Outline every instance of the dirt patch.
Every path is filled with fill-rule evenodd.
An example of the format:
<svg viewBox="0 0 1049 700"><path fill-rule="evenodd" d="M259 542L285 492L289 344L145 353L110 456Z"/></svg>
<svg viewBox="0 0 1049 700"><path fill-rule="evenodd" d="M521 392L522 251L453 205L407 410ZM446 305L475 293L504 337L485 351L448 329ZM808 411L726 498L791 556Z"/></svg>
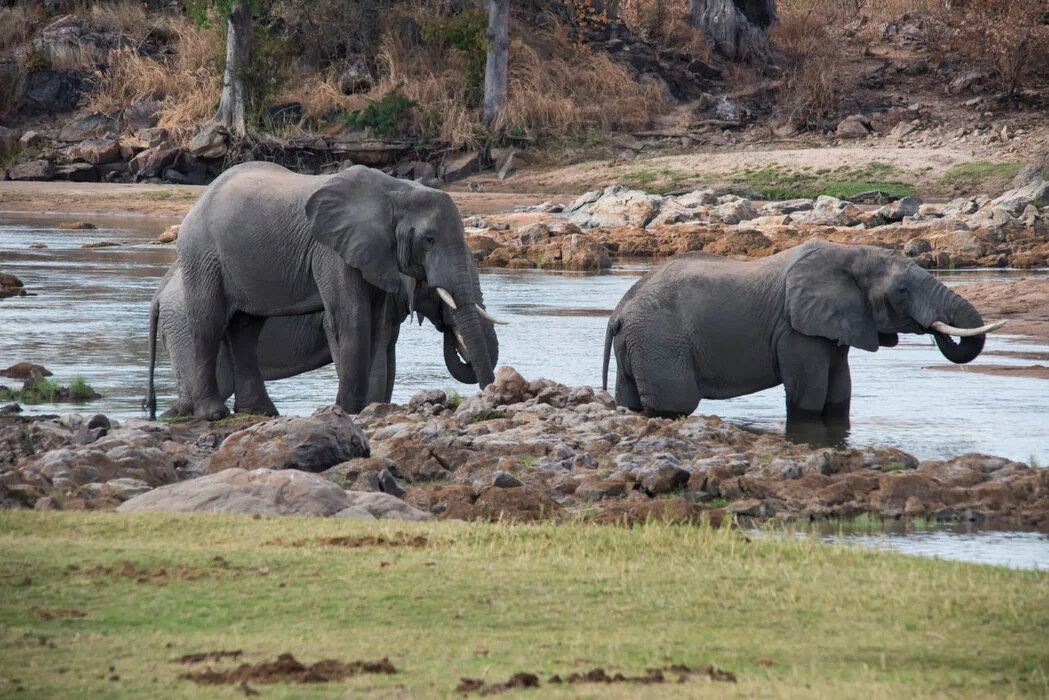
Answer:
<svg viewBox="0 0 1049 700"><path fill-rule="evenodd" d="M34 605L29 607L29 611L36 614L39 620L43 621L47 621L55 619L68 618L83 618L87 616L87 613L76 609L44 609Z"/></svg>
<svg viewBox="0 0 1049 700"><path fill-rule="evenodd" d="M341 537L320 538L309 540L299 540L285 543L280 538L264 543L268 546L299 547L311 546L324 547L358 548L367 547L386 547L391 548L402 547L425 548L429 546L429 539L422 535L409 536L404 533L397 533L390 537L383 536Z"/></svg>
<svg viewBox="0 0 1049 700"><path fill-rule="evenodd" d="M577 684L598 684L627 683L647 685L667 683L684 683L690 678L699 678L704 677L714 681L737 683L735 674L710 666L689 667L684 665L672 665L667 667L647 669L643 675L627 676L621 673L609 675L602 667L583 673L573 673L563 678L556 674L547 681L548 685ZM481 679L462 678L455 691L465 694L493 695L517 688L537 688L541 685L537 676L530 673L516 673L505 683L487 684Z"/></svg>
<svg viewBox="0 0 1049 700"><path fill-rule="evenodd" d="M972 372L995 376L1049 379L1049 367L1042 365L1019 366L1003 365L983 365L978 364L961 366L955 365L934 366L923 368L944 371L965 373Z"/></svg>
<svg viewBox="0 0 1049 700"><path fill-rule="evenodd" d="M248 683L269 684L281 682L294 683L321 683L341 681L347 678L364 673L379 674L396 674L397 670L386 657L376 662L356 661L344 663L331 659L322 660L308 666L298 661L289 653L282 653L276 661L257 664L244 663L232 670L220 671L210 668L203 672L182 674L180 678L193 681L199 685L231 685Z"/></svg>
<svg viewBox="0 0 1049 700"><path fill-rule="evenodd" d="M116 580L123 579L129 579L141 584L166 585L170 580L189 581L194 581L209 574L206 570L182 565L177 566L169 571L166 567L140 567L133 562L125 560L117 566L95 566L88 569L81 570L75 565L70 565L69 572L76 575L111 578Z"/></svg>
<svg viewBox="0 0 1049 700"><path fill-rule="evenodd" d="M236 659L243 655L243 650L237 650L229 651L223 650L218 651L203 652L187 654L181 657L172 660L172 663L190 664L199 663L206 661L220 661L224 659Z"/></svg>
<svg viewBox="0 0 1049 700"><path fill-rule="evenodd" d="M999 357L1008 357L1018 359L1037 361L1049 361L1049 353L1043 352L1007 351L997 350L999 351L984 351L981 356L986 357L990 356Z"/></svg>

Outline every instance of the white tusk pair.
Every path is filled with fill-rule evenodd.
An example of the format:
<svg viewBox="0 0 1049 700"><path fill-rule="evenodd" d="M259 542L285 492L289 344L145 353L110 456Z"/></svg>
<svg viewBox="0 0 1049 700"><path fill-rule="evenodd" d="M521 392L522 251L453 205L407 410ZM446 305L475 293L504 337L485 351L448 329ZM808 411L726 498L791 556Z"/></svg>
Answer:
<svg viewBox="0 0 1049 700"><path fill-rule="evenodd" d="M459 346L459 353L461 357L465 360L467 360L467 356L466 345L464 340L457 328L454 332Z"/></svg>
<svg viewBox="0 0 1049 700"><path fill-rule="evenodd" d="M457 306L451 294L446 290L437 286L435 289L438 295L450 308L453 312L457 310ZM500 320L488 313L485 309L475 304L478 314L483 318L494 324L504 325L508 325L508 322Z"/></svg>
<svg viewBox="0 0 1049 700"><path fill-rule="evenodd" d="M934 322L931 326L932 329L944 334L960 337L971 337L985 334L998 329L1005 325L1005 320L990 324L977 328L965 329L961 328L957 328L938 321Z"/></svg>

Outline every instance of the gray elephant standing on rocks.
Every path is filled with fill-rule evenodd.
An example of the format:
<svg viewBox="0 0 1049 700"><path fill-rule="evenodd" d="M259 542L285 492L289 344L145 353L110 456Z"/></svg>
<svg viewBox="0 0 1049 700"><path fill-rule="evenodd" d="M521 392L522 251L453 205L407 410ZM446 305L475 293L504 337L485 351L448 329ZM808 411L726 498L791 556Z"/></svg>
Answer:
<svg viewBox="0 0 1049 700"><path fill-rule="evenodd" d="M603 383L606 388L610 349L613 345L617 363L616 400L620 405L655 416L691 415L702 399L725 399L759 391L781 384L785 385L788 423L801 422L847 425L852 394L848 358L850 346L872 352L898 344L897 333L932 334L942 354L954 363L968 363L982 352L986 333L1003 324L986 325L972 306L911 261L889 250L867 246L845 246L814 240L767 258L742 263L706 253L682 254L644 276L625 295L609 319L604 350ZM950 336L962 337L957 344Z"/></svg>
<svg viewBox="0 0 1049 700"><path fill-rule="evenodd" d="M434 291L406 276L402 276L403 286L401 292L388 298L386 323L382 326L386 337L378 344L386 349L374 358L370 381L384 384L385 394L380 400L388 403L391 399L396 370L395 348L401 322L413 311L421 323L425 316L444 337L444 359L450 374L458 381L469 384L478 381L471 367L460 358L466 352L454 325L454 316ZM154 419L156 410L154 383L157 333L168 352L178 395L175 404L160 416L165 419L193 415L193 401L186 382L193 374L193 343L184 297L181 271L175 264L164 277L154 297L151 308L148 393L144 405ZM317 369L331 363L332 357L325 330L323 312L266 319L259 337L257 359L264 381L282 379ZM220 397L225 401L233 394L237 380L229 342L222 340L217 363L217 381ZM492 347L498 348L493 326L486 322L486 335Z"/></svg>
<svg viewBox="0 0 1049 700"><path fill-rule="evenodd" d="M196 416L215 419L229 415L217 383L217 363L222 340L228 339L236 377L236 407L242 411L275 416L276 410L267 394L257 355L258 340L268 317L323 313L323 327L339 379L337 404L351 414L386 395L387 381L373 375L374 359L387 350L385 328L390 317L388 299L402 289L401 274L427 284L448 305L463 341L467 360L481 389L493 380L497 353L474 262L466 242L460 215L448 194L357 165L331 176L299 175L275 164L251 162L227 170L208 188L184 219L176 245L193 351L192 375L184 378Z"/></svg>

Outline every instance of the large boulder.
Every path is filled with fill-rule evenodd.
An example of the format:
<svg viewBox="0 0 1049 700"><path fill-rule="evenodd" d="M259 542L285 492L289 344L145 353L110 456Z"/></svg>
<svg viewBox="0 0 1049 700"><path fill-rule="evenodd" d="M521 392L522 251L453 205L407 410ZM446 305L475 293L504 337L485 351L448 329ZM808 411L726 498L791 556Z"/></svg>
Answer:
<svg viewBox="0 0 1049 700"><path fill-rule="evenodd" d="M75 146L69 151L74 160L84 161L91 164L102 164L120 161L121 157L120 143L116 139L106 138L99 138L95 139L88 139Z"/></svg>
<svg viewBox="0 0 1049 700"><path fill-rule="evenodd" d="M629 189L618 184L607 188L595 201L582 203L593 196L591 192L572 203L570 209L575 208L569 216L569 221L585 228L603 227L608 228L617 228L627 226L645 227L659 212L664 199L661 195L651 195L642 191Z"/></svg>
<svg viewBox="0 0 1049 700"><path fill-rule="evenodd" d="M227 129L219 124L209 123L189 141L187 149L193 156L206 160L224 158L229 149L230 136Z"/></svg>
<svg viewBox="0 0 1049 700"><path fill-rule="evenodd" d="M128 164L129 171L139 180L160 176L164 170L174 163L179 153L179 148L165 142L155 147L149 148L137 154Z"/></svg>
<svg viewBox="0 0 1049 700"><path fill-rule="evenodd" d="M205 466L206 473L214 473L235 468L295 469L312 472L320 472L353 458L370 456L368 441L357 421L336 405L316 410L310 417L283 417L260 423L230 435L209 459Z"/></svg>
<svg viewBox="0 0 1049 700"><path fill-rule="evenodd" d="M561 246L562 264L563 268L569 270L598 270L611 268L611 259L605 247L582 234L574 234L566 236Z"/></svg>
<svg viewBox="0 0 1049 700"><path fill-rule="evenodd" d="M62 70L56 71L45 70L25 73L21 78L17 89L14 112L17 117L21 118L70 112L76 108L85 92L89 89L90 80L83 72Z"/></svg>
<svg viewBox="0 0 1049 700"><path fill-rule="evenodd" d="M100 139L108 137L115 138L119 135L119 125L116 120L104 114L96 112L77 119L65 125L59 133L58 140L65 142L78 142L93 139Z"/></svg>
<svg viewBox="0 0 1049 700"><path fill-rule="evenodd" d="M54 167L49 160L39 159L11 167L8 171L8 177L12 180L19 180L42 181L51 180L54 176L55 172Z"/></svg>
<svg viewBox="0 0 1049 700"><path fill-rule="evenodd" d="M160 101L152 100L146 100L133 103L124 110L123 117L125 123L128 129L134 132L138 132L142 130L155 127L159 119L159 114L162 104Z"/></svg>
<svg viewBox="0 0 1049 700"><path fill-rule="evenodd" d="M416 520L427 520L430 516L387 494L346 491L323 477L311 473L295 470L274 471L267 469L229 469L223 472L163 487L134 497L122 504L117 510L121 512L159 511L164 512L212 512L293 516L308 516Z"/></svg>
<svg viewBox="0 0 1049 700"><path fill-rule="evenodd" d="M1019 217L1029 205L1044 206L1049 205L1049 181L1035 181L1023 187L1006 192L999 197L991 201L986 207L991 208L998 207L1004 209L1014 216Z"/></svg>

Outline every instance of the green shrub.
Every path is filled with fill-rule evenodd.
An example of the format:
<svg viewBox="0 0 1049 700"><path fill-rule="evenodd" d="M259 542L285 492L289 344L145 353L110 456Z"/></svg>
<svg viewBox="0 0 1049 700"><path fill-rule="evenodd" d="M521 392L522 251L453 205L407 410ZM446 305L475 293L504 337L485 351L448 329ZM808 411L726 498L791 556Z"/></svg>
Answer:
<svg viewBox="0 0 1049 700"><path fill-rule="evenodd" d="M371 101L364 110L343 116L345 123L353 127L368 128L381 135L388 136L405 133L410 126L412 111L417 108L418 103L407 98L397 88L378 101Z"/></svg>
<svg viewBox="0 0 1049 700"><path fill-rule="evenodd" d="M475 108L480 106L483 100L484 76L489 43L486 38L487 28L487 13L479 8L469 7L452 19L429 19L423 21L420 36L424 42L437 44L455 49L461 52L465 61L466 93L467 108Z"/></svg>

